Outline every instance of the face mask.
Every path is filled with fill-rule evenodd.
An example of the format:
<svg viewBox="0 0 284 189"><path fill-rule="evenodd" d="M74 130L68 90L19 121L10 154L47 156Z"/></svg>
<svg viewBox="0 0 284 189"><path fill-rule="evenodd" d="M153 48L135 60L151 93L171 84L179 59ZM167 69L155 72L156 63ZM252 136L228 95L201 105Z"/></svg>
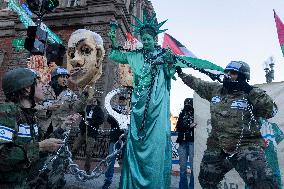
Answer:
<svg viewBox="0 0 284 189"><path fill-rule="evenodd" d="M225 75L224 79L223 80L223 87L227 89L230 92L237 91L241 91L243 90L244 82L246 81L237 79L236 81L232 81L230 77L231 76Z"/></svg>
<svg viewBox="0 0 284 189"><path fill-rule="evenodd" d="M67 59L67 68L71 74L70 81L75 84L79 88L83 88L87 85L94 86L95 81L99 79L102 73L102 62L105 52L103 47L100 43L98 39L94 38L92 32L88 31L83 31L81 32L72 34L68 42Z"/></svg>

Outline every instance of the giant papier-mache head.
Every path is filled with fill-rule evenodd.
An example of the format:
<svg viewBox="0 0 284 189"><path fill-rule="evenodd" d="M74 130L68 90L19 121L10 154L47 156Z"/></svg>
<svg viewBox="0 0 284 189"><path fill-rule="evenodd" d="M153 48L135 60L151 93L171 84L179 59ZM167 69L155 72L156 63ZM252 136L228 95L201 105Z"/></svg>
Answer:
<svg viewBox="0 0 284 189"><path fill-rule="evenodd" d="M167 20L160 22L162 23L157 23L157 20L155 12L149 19L148 14L147 12L146 12L143 17L143 21L142 21L138 18L134 16L133 17L135 20L137 24L138 25L132 25L134 29L134 33L141 35L145 34L143 33L148 33L154 37L161 33L165 32L168 29L160 30L160 28Z"/></svg>
<svg viewBox="0 0 284 189"><path fill-rule="evenodd" d="M76 88L82 88L88 85L93 85L100 77L102 73L102 63L105 53L103 45L103 41L100 35L92 31L84 29L79 29L72 33L70 38L68 42L67 57L67 68L70 73L70 80L72 84L75 84Z"/></svg>

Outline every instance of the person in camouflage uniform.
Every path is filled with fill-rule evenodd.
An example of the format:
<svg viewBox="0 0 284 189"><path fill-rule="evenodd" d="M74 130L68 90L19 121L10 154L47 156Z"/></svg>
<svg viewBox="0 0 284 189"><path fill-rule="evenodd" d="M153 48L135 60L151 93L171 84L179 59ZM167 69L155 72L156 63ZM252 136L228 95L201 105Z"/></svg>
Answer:
<svg viewBox="0 0 284 189"><path fill-rule="evenodd" d="M200 167L199 182L203 189L213 189L218 188L219 182L223 179L225 174L233 168L235 168L250 189L276 189L278 188L275 176L273 174L272 169L268 166L263 149L262 150L263 139L260 132L260 126L257 120L259 117L270 118L275 115L277 108L272 99L261 89L250 86L247 82L250 78L250 69L247 63L240 61L231 61L225 69L225 77L223 81L223 85L203 81L191 75L184 74L179 66L176 70L183 82L194 90L200 96L210 102L210 106L212 130L207 140L207 146Z"/></svg>
<svg viewBox="0 0 284 189"><path fill-rule="evenodd" d="M57 150L63 143L63 140L52 138L41 141L39 141L40 135L35 115L35 102L43 99L42 85L37 75L31 70L24 68L16 68L16 69L9 71L3 76L2 85L3 91L6 97L6 102L0 104L0 188L15 189L21 189L30 188L27 183L27 179L32 166L34 166L39 159L40 152L44 151L48 151L52 152Z"/></svg>
<svg viewBox="0 0 284 189"><path fill-rule="evenodd" d="M64 123L69 115L71 116L76 114L76 112L82 112L85 108L88 101L89 103L88 97L89 93L86 92L78 98L76 94L67 87L67 80L69 76L69 72L65 68L57 67L52 70L51 75L51 81L49 86L45 86L44 95L45 99L42 104L38 104L36 108L40 110L37 115L39 119L39 124L42 125L43 129L45 132L44 138L48 138L53 137L63 139L65 135L63 135L66 130ZM38 169L51 160L55 156L48 156L48 153L44 154L36 167L31 170L35 170L30 174L29 184L36 188L39 187L53 189L57 189L61 188L65 185L66 181L64 179L64 173L66 170L67 165L64 163L67 158L67 153L66 155L63 151L56 160L51 163L48 163L48 168L43 172L39 174Z"/></svg>
<svg viewBox="0 0 284 189"><path fill-rule="evenodd" d="M87 89L81 94L79 96L69 89L67 85L69 76L69 72L65 68L57 67L52 70L51 75L51 81L49 86L45 86L45 101L36 107L42 111L38 116L44 128L47 132L46 137L49 137L49 135L54 136L57 138L62 138L65 130L63 123L68 115L73 114L77 112L84 112L86 107L87 103L91 101L93 95L93 91Z"/></svg>

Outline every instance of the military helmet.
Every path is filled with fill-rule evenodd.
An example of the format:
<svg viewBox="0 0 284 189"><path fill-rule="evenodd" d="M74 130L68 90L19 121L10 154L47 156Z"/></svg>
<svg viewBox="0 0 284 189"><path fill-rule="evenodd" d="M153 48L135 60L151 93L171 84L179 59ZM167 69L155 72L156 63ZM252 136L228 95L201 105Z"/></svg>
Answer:
<svg viewBox="0 0 284 189"><path fill-rule="evenodd" d="M65 75L70 76L70 75L67 69L60 67L56 67L58 68L54 68L51 73L51 78L52 78L59 75Z"/></svg>
<svg viewBox="0 0 284 189"><path fill-rule="evenodd" d="M226 67L224 71L226 72L227 71L237 71L239 73L243 74L247 80L250 80L250 69L249 65L245 62L241 61L231 61Z"/></svg>
<svg viewBox="0 0 284 189"><path fill-rule="evenodd" d="M2 80L2 88L5 95L11 93L12 93L27 87L32 86L38 76L34 72L29 69L25 68L16 68L5 73Z"/></svg>

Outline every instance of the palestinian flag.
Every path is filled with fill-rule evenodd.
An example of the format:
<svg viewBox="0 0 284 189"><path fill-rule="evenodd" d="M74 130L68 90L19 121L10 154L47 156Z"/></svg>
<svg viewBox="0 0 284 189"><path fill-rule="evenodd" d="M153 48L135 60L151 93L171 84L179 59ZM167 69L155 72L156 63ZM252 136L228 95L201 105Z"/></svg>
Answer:
<svg viewBox="0 0 284 189"><path fill-rule="evenodd" d="M127 32L126 34L127 40L124 45L124 48L127 49L132 50L139 49L143 47L143 44L136 38L132 35L130 34L132 33Z"/></svg>
<svg viewBox="0 0 284 189"><path fill-rule="evenodd" d="M283 55L284 57L284 25L279 17L276 13L274 9L273 12L274 10L274 16L277 30L278 36L279 41Z"/></svg>
<svg viewBox="0 0 284 189"><path fill-rule="evenodd" d="M196 58L196 56L183 45L178 41L170 35L166 33L164 35L163 45L162 43L162 48L170 48L174 53L174 54L178 55L182 55L190 57L192 57Z"/></svg>
<svg viewBox="0 0 284 189"><path fill-rule="evenodd" d="M190 51L183 45L177 40L173 37L166 33L164 34L164 38L162 46L164 48L170 48L173 52L174 54L178 55L178 60L176 65L182 67L189 67L181 62L188 62L192 65L200 69L203 69L211 73L218 74L219 74L225 70L221 67L217 65L206 60L203 60L198 58Z"/></svg>

